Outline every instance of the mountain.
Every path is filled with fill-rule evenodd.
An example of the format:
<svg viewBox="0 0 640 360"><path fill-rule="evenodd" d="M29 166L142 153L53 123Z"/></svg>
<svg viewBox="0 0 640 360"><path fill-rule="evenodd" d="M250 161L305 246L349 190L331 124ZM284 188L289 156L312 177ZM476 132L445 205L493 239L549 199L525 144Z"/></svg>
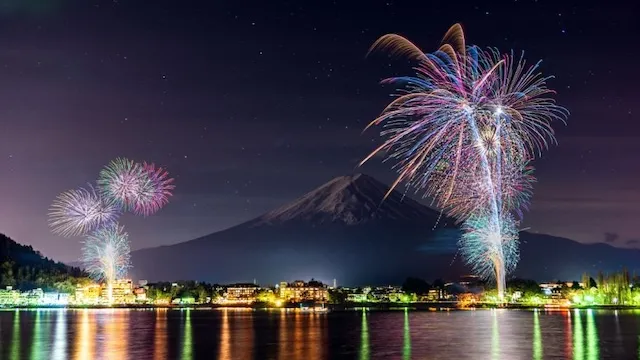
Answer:
<svg viewBox="0 0 640 360"><path fill-rule="evenodd" d="M132 253L132 274L135 278L153 281L190 279L224 283L257 280L264 284L301 279L315 278L328 282L335 278L339 283L348 285L398 283L408 276L432 279L439 277L454 278L469 271L455 253L459 231L452 220L394 190L385 198L388 186L365 174L356 174L336 178L290 203L240 225L193 240L173 245L139 250ZM577 279L585 271L613 271L625 265L631 270L638 266L640 251L615 248L605 244L585 245L568 239L522 232L521 261L515 275L540 280L557 279Z"/></svg>
<svg viewBox="0 0 640 360"><path fill-rule="evenodd" d="M403 196L397 192L393 192L385 200L385 196L389 189L387 186L371 177L363 174L356 174L351 176L344 176L336 178L303 196L290 204L283 206L264 215L252 222L253 226L292 223L319 225L329 224L352 225L364 224L378 221L421 222L427 220L436 220L439 214L433 210L424 206L409 198Z"/></svg>
<svg viewBox="0 0 640 360"><path fill-rule="evenodd" d="M28 289L36 287L54 287L55 284L60 285L71 278L82 277L84 274L80 269L68 266L62 263L44 257L30 246L20 244L0 233L0 286L3 287L9 285L24 289Z"/></svg>

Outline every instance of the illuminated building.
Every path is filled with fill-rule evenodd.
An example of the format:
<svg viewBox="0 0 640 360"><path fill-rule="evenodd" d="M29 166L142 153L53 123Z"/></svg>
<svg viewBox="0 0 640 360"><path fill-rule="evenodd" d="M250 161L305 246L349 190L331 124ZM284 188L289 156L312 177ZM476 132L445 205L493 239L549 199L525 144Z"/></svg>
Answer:
<svg viewBox="0 0 640 360"><path fill-rule="evenodd" d="M283 282L279 284L279 297L284 300L296 302L311 301L326 301L328 298L328 294L327 287L322 283L314 281L308 283L298 280L290 284Z"/></svg>
<svg viewBox="0 0 640 360"><path fill-rule="evenodd" d="M147 293L145 288L143 287L139 287L134 289L135 300L138 302L146 302L147 300Z"/></svg>
<svg viewBox="0 0 640 360"><path fill-rule="evenodd" d="M0 306L5 305L16 305L20 297L20 293L18 290L14 290L11 286L7 286L6 289L0 289Z"/></svg>
<svg viewBox="0 0 640 360"><path fill-rule="evenodd" d="M23 292L20 295L19 303L22 305L26 305L31 306L41 304L44 298L44 293L42 289L39 288Z"/></svg>
<svg viewBox="0 0 640 360"><path fill-rule="evenodd" d="M234 303L241 303L248 304L252 303L256 301L256 297L259 287L255 284L235 284L227 287L226 292L221 302Z"/></svg>
<svg viewBox="0 0 640 360"><path fill-rule="evenodd" d="M42 300L42 304L47 305L68 305L69 301L69 294L64 293L52 292L45 292Z"/></svg>
<svg viewBox="0 0 640 360"><path fill-rule="evenodd" d="M118 304L124 304L131 303L135 302L136 296L133 292L133 283L131 279L122 279L118 280L114 280L111 284L112 290L112 299L113 303ZM101 294L103 299L108 299L108 289L107 284L103 284L101 290Z"/></svg>
<svg viewBox="0 0 640 360"><path fill-rule="evenodd" d="M82 286L78 285L76 289L75 296L75 304L96 304L99 302L101 290L101 286L98 284L88 284L90 285Z"/></svg>

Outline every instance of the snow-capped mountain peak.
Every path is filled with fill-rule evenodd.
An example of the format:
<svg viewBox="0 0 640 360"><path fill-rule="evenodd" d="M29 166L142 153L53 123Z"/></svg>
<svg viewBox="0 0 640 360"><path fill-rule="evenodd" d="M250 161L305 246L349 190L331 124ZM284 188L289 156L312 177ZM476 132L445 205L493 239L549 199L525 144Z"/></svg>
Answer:
<svg viewBox="0 0 640 360"><path fill-rule="evenodd" d="M409 221L432 220L438 216L437 212L407 197L394 190L385 200L385 194L390 190L388 186L365 174L355 174L346 176L337 177L294 201L270 212L256 219L257 224L275 224L287 222L303 222L315 225L322 223L339 223L349 225L360 224L375 220L405 220Z"/></svg>

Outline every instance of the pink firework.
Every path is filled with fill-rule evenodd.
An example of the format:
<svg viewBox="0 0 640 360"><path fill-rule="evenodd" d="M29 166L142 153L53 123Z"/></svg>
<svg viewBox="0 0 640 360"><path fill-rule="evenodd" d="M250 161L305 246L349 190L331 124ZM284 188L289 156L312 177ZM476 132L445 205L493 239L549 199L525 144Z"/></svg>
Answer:
<svg viewBox="0 0 640 360"><path fill-rule="evenodd" d="M173 178L170 178L168 173L162 167L156 167L154 163L149 164L145 162L140 167L142 170L142 180L138 192L133 212L139 215L148 216L153 214L159 210L167 204L171 195L172 197L172 191L175 187Z"/></svg>

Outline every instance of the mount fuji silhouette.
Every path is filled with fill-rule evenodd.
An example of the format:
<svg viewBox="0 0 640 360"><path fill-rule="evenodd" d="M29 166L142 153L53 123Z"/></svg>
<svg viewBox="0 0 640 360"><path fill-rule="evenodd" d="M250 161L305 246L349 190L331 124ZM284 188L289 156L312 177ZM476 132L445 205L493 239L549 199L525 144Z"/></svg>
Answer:
<svg viewBox="0 0 640 360"><path fill-rule="evenodd" d="M195 280L221 283L246 282L256 279L262 284L273 284L283 281L314 278L327 282L337 278L340 284L349 285L401 283L408 276L420 277L430 280L438 278L454 279L469 272L455 250L460 231L451 219L395 190L385 199L389 187L368 175L356 174L336 178L295 200L257 218L227 229L189 241L172 245L143 249L132 252L132 274L136 279L159 280ZM539 280L564 279L569 280L578 279L583 272L614 271L626 266L630 271L639 270L640 250L621 249L605 244L584 244L558 237L521 232L521 260L514 275Z"/></svg>

